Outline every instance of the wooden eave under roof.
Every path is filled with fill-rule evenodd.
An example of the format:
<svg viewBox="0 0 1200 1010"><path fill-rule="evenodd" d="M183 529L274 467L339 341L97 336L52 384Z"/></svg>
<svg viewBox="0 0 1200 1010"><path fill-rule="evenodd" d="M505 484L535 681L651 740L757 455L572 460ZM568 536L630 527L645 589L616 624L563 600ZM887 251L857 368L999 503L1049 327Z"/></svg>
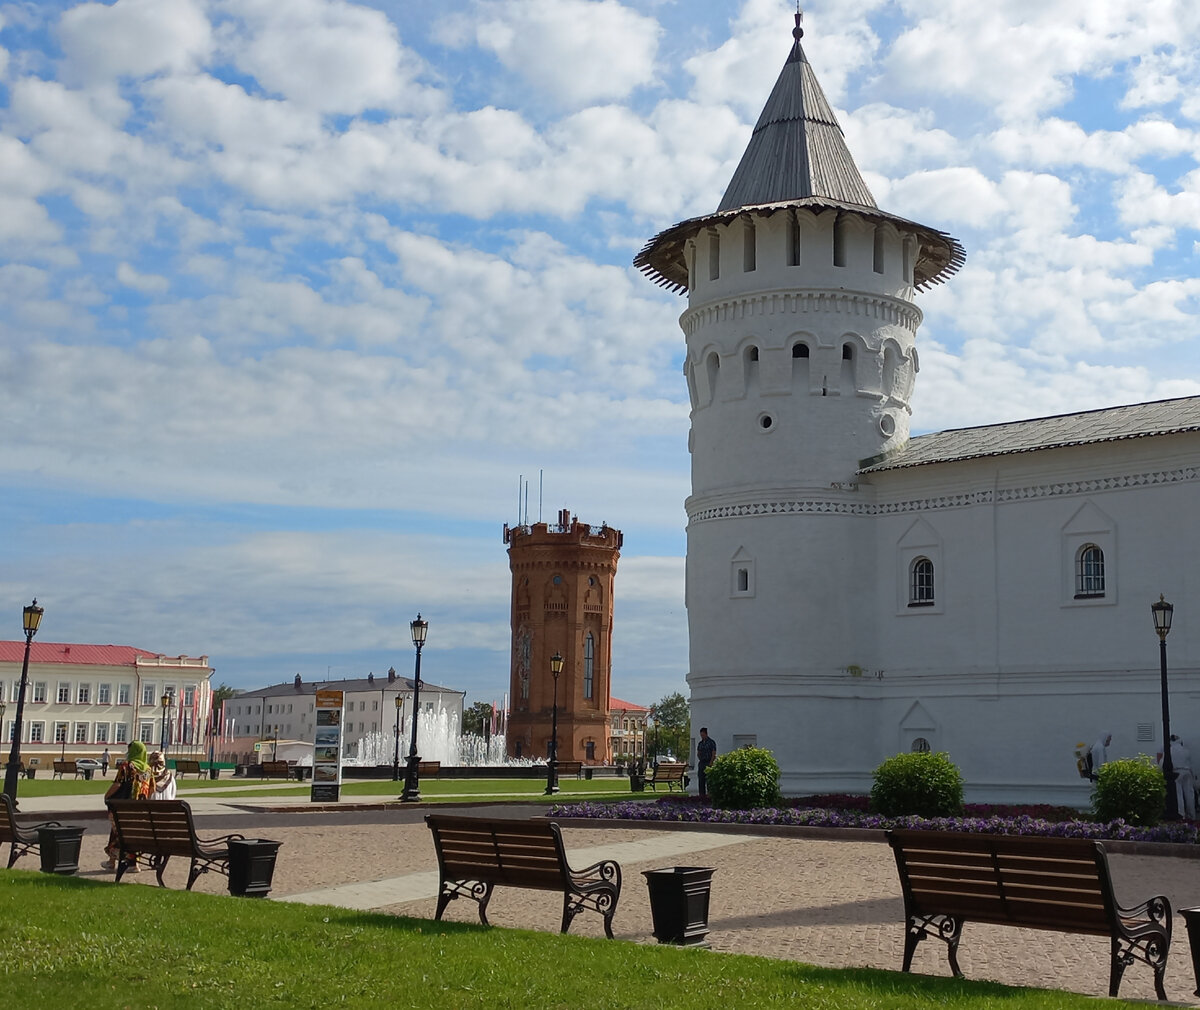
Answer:
<svg viewBox="0 0 1200 1010"><path fill-rule="evenodd" d="M684 252L685 244L706 228L729 221L749 212L765 217L794 208L820 213L827 210L852 213L876 223L890 222L900 230L916 234L921 242L914 269L914 284L919 291L943 281L960 269L967 256L959 241L946 233L885 212L879 209L813 196L767 204L740 207L686 220L670 227L649 240L633 261L635 267L657 284L677 294L687 292L688 273Z"/></svg>

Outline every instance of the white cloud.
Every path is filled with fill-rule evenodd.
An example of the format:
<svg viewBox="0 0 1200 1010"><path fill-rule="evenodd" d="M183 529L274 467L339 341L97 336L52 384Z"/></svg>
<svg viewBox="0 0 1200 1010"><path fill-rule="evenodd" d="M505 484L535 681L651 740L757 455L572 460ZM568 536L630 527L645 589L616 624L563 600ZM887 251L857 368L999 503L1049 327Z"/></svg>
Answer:
<svg viewBox="0 0 1200 1010"><path fill-rule="evenodd" d="M170 284L166 277L159 275L140 273L127 263L123 262L118 265L116 273L117 280L123 285L145 294L162 294L168 291Z"/></svg>
<svg viewBox="0 0 1200 1010"><path fill-rule="evenodd" d="M270 95L282 98L304 110L355 115L373 109L430 112L435 106L434 95L416 81L424 68L419 56L401 45L396 28L381 11L338 0L217 0L216 8L229 18L221 25L221 48L232 57L239 69L253 76Z"/></svg>
<svg viewBox="0 0 1200 1010"><path fill-rule="evenodd" d="M444 20L438 34L445 43L459 47L470 41L482 49L493 52L502 65L537 90L539 100L553 106L574 108L626 98L632 91L653 81L655 56L661 29L657 22L614 0L492 0L486 4L475 1L471 12Z"/></svg>
<svg viewBox="0 0 1200 1010"><path fill-rule="evenodd" d="M63 72L68 79L94 85L126 77L143 77L162 72L186 72L205 61L213 50L213 41L210 26L200 4L190 0L118 0L113 4L83 3L66 10L59 22L58 33L64 53Z"/></svg>

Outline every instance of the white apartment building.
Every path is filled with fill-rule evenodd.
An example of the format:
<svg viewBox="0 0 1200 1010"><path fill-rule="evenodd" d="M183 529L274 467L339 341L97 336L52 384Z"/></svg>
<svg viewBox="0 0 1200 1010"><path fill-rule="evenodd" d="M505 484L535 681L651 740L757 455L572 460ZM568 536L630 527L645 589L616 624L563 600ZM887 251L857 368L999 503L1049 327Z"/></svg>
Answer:
<svg viewBox="0 0 1200 1010"><path fill-rule="evenodd" d="M169 756L199 755L204 752L211 709L213 671L207 657L167 656L128 646L32 642L21 733L21 758L27 767L49 767L52 758L99 758L107 748L114 763L133 739L141 740L153 749L166 743ZM15 729L25 642L21 641L0 641L0 698L5 744L11 744Z"/></svg>

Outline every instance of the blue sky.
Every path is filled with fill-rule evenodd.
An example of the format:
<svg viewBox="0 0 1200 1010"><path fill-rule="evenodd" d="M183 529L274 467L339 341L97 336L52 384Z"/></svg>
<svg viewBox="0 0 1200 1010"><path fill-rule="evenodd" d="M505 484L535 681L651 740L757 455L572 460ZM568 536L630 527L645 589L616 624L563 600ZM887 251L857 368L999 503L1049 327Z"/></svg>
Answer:
<svg viewBox="0 0 1200 1010"><path fill-rule="evenodd" d="M624 530L614 632L614 694L644 704L686 686L683 501L689 485L679 300L648 284L629 264L647 238L676 221L715 209L790 47L793 6L773 0L442 0L438 3L245 0L123 0L107 3L0 2L0 591L19 637L19 609L35 594L47 609L40 637L210 656L219 680L238 686L412 668L408 623L419 609L431 621L422 674L488 702L506 690L509 648L507 560L500 529L517 518L518 477L529 478L532 520L542 471L546 518L563 508ZM966 268L925 297L912 429L921 432L1200 392L1200 6L1187 0L897 1L846 0L807 7L805 47L880 207L956 235L968 249Z"/></svg>

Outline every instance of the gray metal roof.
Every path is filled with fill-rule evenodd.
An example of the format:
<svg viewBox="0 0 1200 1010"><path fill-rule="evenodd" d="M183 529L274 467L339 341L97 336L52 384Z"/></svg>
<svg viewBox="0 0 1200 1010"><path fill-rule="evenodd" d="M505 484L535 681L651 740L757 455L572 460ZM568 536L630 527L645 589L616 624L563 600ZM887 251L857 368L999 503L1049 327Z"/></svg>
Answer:
<svg viewBox="0 0 1200 1010"><path fill-rule="evenodd" d="M867 473L986 457L1200 430L1200 397L1186 397L970 428L954 429L919 436L912 439L900 450L881 458L863 461L859 473Z"/></svg>
<svg viewBox="0 0 1200 1010"><path fill-rule="evenodd" d="M273 698L287 696L313 696L318 689L340 690L347 693L363 693L372 691L387 692L412 692L414 684L413 679L400 676L390 683L386 675L379 675L373 679L359 678L295 683L291 681L258 689L237 691L235 697ZM422 678L421 685L422 690L453 694L465 694L465 692L437 685Z"/></svg>
<svg viewBox="0 0 1200 1010"><path fill-rule="evenodd" d="M914 285L918 290L947 279L965 263L965 250L950 234L880 211L852 159L835 116L800 45L799 14L791 52L752 133L751 140L715 213L677 223L652 238L635 257L634 265L656 283L680 294L687 290L688 274L684 252L687 242L704 229L750 211L765 216L794 207L815 212L853 212L877 223L887 221L918 237L920 245L914 268Z"/></svg>
<svg viewBox="0 0 1200 1010"><path fill-rule="evenodd" d="M749 144L719 205L718 212L811 197L821 197L841 203L874 209L878 207L848 151L841 128L797 39L755 127Z"/></svg>

